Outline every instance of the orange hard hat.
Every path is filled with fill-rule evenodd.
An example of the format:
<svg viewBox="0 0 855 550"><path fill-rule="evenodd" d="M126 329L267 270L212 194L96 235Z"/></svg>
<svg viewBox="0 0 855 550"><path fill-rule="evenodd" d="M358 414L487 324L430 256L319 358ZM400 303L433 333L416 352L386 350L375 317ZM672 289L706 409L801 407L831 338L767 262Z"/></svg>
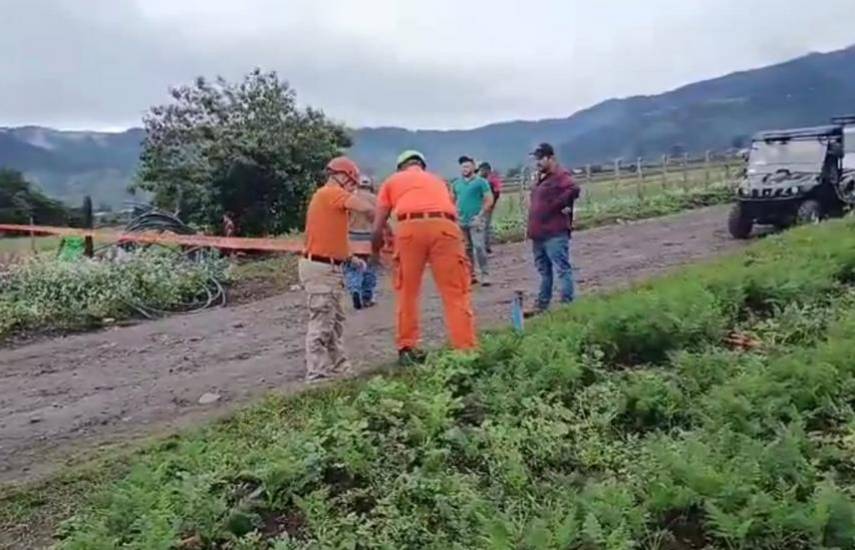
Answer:
<svg viewBox="0 0 855 550"><path fill-rule="evenodd" d="M327 171L331 174L340 173L345 175L353 181L358 183L360 171L358 165L350 159L344 156L339 156L330 160L326 167Z"/></svg>

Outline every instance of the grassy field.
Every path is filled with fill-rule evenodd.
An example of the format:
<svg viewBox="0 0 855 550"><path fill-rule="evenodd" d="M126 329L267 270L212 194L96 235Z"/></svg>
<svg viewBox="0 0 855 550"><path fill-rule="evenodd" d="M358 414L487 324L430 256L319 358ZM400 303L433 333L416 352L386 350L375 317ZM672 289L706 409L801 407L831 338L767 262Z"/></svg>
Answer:
<svg viewBox="0 0 855 550"><path fill-rule="evenodd" d="M49 252L55 252L59 245L61 238L49 236L39 236L31 240L30 237L6 237L0 238L0 257L5 255L10 256L24 256L31 255L34 247L36 253Z"/></svg>
<svg viewBox="0 0 855 550"><path fill-rule="evenodd" d="M13 261L17 261L31 257L35 255L46 257L56 256L61 242L62 237L56 236L37 236L32 239L28 236L4 237L0 236L0 265ZM108 242L96 239L94 243L95 249L108 243Z"/></svg>
<svg viewBox="0 0 855 550"><path fill-rule="evenodd" d="M736 168L726 169L721 165L710 170L709 176L702 170L690 170L685 176L680 172L669 172L666 179L661 173L646 175L643 180L633 175L615 179L598 180L587 183L584 177L575 179L582 189L582 194L575 207L582 219L588 212L597 212L607 210L625 209L628 213L633 211L637 205L651 202L660 197L683 196L696 194L702 195L732 188L736 172ZM518 192L511 192L503 195L498 203L494 218L498 224L508 225L514 220L525 220L527 211L527 196Z"/></svg>
<svg viewBox="0 0 855 550"><path fill-rule="evenodd" d="M338 384L290 399L273 397L231 419L154 445L125 459L105 462L0 500L3 533L18 540L69 515L57 531L60 548L277 548L523 548L528 549L855 548L855 363L855 220L847 219L770 237L733 257L686 270L623 292L587 299L529 324L524 334L500 332L486 336L479 354L440 353L425 368Z"/></svg>
<svg viewBox="0 0 855 550"><path fill-rule="evenodd" d="M734 181L738 172L734 165L726 169L724 165L712 165L708 172L700 168L690 169L684 173L676 167L670 168L666 177L660 170L644 172L644 178L639 178L636 174L623 175L620 179L610 178L603 180L594 180L587 184L584 176L576 179L587 192L581 199L580 206L584 206L586 201L600 201L622 197L633 196L640 198L654 194L659 194L673 192L687 192L711 187L723 182Z"/></svg>
<svg viewBox="0 0 855 550"><path fill-rule="evenodd" d="M599 200L587 200L578 204L575 209L574 224L575 229L583 229L616 223L662 216L686 210L730 202L734 196L729 182L720 181L711 185L686 189L680 188L657 192L652 191L640 197L629 193ZM493 223L497 240L501 242L510 242L524 239L527 220L527 201L519 193L501 197L498 204Z"/></svg>

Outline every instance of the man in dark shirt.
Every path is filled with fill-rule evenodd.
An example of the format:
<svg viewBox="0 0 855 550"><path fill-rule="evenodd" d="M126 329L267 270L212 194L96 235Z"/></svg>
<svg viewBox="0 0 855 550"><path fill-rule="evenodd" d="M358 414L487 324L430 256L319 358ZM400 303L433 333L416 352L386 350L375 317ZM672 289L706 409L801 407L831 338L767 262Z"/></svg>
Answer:
<svg viewBox="0 0 855 550"><path fill-rule="evenodd" d="M538 181L532 189L528 225L528 237L532 240L534 259L541 281L536 307L539 312L545 311L550 306L553 290L553 269L559 280L561 303L570 303L574 298L574 284L570 256L570 244L574 201L578 198L580 191L573 181L569 171L559 165L553 147L547 143L541 143L531 154L536 160L538 171Z"/></svg>

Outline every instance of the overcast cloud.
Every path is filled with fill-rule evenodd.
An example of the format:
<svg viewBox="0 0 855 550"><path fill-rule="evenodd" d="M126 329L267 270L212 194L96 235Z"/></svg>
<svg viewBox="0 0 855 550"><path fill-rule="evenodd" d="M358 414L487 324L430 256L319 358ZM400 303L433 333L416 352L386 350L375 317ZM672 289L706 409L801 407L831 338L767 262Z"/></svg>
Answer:
<svg viewBox="0 0 855 550"><path fill-rule="evenodd" d="M781 61L812 51L827 51L855 44L855 0L612 0L596 4L588 0L436 0L420 2L405 0L0 0L0 125L40 124L62 128L117 129L140 124L141 115L150 105L164 102L169 85L191 81L196 75L238 77L256 67L276 70L295 87L301 100L352 126L394 125L415 128L464 128L501 120L562 117L609 97L656 93L704 78Z"/></svg>

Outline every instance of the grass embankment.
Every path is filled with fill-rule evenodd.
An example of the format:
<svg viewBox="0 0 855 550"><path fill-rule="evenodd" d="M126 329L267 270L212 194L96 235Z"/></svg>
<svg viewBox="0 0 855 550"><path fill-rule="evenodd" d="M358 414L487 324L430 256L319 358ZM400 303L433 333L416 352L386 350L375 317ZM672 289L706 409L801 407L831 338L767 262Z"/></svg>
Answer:
<svg viewBox="0 0 855 550"><path fill-rule="evenodd" d="M79 510L60 530L62 548L134 548L542 548L855 548L855 291L855 221L849 219L772 237L739 255L612 295L589 298L530 324L523 336L506 332L485 336L480 355L442 354L422 369L338 385L292 399L273 398L222 423L154 446L118 466L94 469L93 476L113 471L109 479L58 482L7 498L0 506L8 530L49 514L53 486L75 495Z"/></svg>

